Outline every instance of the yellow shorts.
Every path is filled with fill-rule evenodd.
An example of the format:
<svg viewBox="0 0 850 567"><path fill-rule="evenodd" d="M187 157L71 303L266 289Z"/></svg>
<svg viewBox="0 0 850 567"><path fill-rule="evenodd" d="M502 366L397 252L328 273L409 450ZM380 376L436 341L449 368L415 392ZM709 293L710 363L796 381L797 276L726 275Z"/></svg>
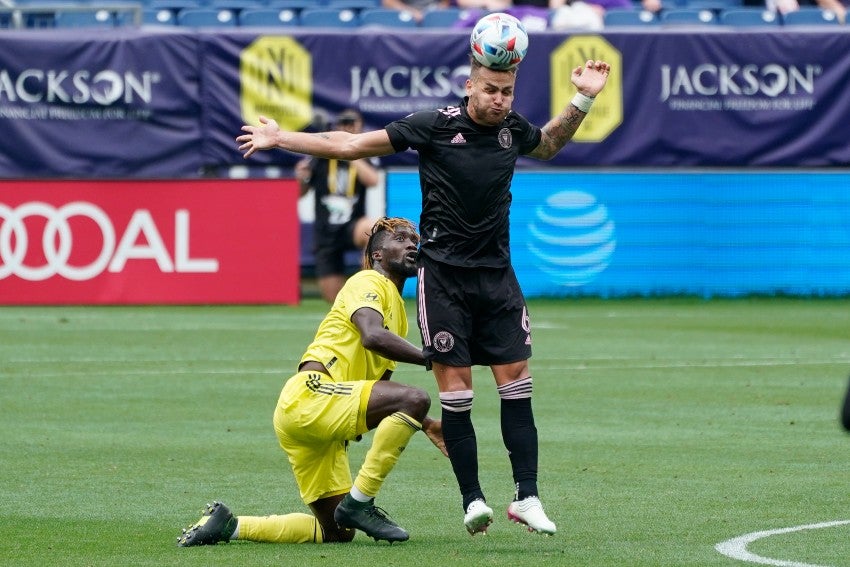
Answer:
<svg viewBox="0 0 850 567"><path fill-rule="evenodd" d="M347 443L366 432L366 408L375 381L334 382L325 374L314 371L298 372L287 381L282 390L274 413L273 424L281 446L287 454L303 501L309 504L319 499L348 492L353 484L347 453Z"/></svg>

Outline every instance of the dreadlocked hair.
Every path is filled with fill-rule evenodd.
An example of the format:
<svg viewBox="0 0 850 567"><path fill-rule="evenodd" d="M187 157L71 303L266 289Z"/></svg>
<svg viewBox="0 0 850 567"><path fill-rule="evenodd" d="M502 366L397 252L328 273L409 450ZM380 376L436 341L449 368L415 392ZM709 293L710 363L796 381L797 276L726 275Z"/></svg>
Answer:
<svg viewBox="0 0 850 567"><path fill-rule="evenodd" d="M399 217L383 217L374 224L371 230L367 244L365 248L362 267L365 269L372 269L374 265L372 257L372 252L382 244L383 239L385 234L393 234L400 228L407 229L415 233L416 231L412 222L407 219Z"/></svg>

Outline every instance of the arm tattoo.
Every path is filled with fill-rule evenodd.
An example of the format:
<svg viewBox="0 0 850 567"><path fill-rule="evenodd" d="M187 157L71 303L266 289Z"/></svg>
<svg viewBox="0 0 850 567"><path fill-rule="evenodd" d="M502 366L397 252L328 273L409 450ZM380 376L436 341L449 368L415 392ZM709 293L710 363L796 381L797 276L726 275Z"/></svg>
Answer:
<svg viewBox="0 0 850 567"><path fill-rule="evenodd" d="M539 145L529 155L533 157L548 160L555 156L572 138L586 115L570 103L566 109L553 119L548 122L542 129L542 137Z"/></svg>
<svg viewBox="0 0 850 567"><path fill-rule="evenodd" d="M303 144L296 143L292 143L291 147L287 148L288 150L293 152L305 154L312 155L308 148ZM330 136L328 132L319 132L317 133L311 133L310 136L325 139L330 139Z"/></svg>

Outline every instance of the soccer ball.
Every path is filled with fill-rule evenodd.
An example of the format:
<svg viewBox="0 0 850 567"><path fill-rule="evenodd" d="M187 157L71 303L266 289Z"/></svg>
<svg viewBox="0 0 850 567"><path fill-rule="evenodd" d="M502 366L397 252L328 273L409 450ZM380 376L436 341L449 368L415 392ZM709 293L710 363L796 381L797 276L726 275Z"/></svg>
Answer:
<svg viewBox="0 0 850 567"><path fill-rule="evenodd" d="M471 53L476 60L486 67L496 70L505 70L513 68L522 61L526 54L529 42L527 33L522 23L515 17L505 13L492 13L481 18L476 24L470 36Z"/></svg>

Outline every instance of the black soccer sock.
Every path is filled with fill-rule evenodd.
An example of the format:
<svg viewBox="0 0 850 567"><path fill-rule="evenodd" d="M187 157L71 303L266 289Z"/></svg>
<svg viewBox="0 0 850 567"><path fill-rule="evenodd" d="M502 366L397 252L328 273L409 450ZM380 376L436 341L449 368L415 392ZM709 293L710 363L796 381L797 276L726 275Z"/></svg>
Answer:
<svg viewBox="0 0 850 567"><path fill-rule="evenodd" d="M501 426L503 441L508 452L516 485L516 499L520 500L530 496L538 496L537 478L538 472L538 437L531 404L531 377L498 388L501 398Z"/></svg>
<svg viewBox="0 0 850 567"><path fill-rule="evenodd" d="M471 410L459 411L451 411L444 408L442 412L442 430L446 447L459 488L463 498L463 511L475 499L484 498L480 485L478 475L477 440L471 418ZM471 406L471 396L469 401Z"/></svg>

